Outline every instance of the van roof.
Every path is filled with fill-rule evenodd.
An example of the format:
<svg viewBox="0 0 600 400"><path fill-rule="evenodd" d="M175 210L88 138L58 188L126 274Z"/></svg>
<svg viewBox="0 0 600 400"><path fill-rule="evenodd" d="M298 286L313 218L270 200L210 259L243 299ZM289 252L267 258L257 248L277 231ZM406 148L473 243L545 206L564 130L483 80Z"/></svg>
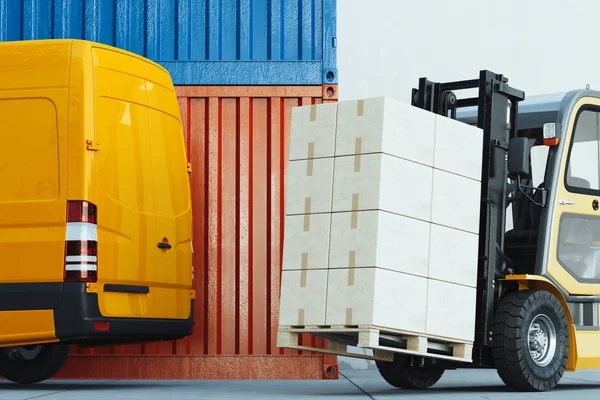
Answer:
<svg viewBox="0 0 600 400"><path fill-rule="evenodd" d="M63 45L65 46L80 45L105 49L114 51L146 62L158 68L168 74L168 71L161 65L151 60L129 51L119 48L96 42L78 39L45 39L41 40L32 40L12 41L0 42L0 54L4 48L16 47L27 48L37 51L44 55L47 55L48 51L64 49ZM2 61L0 57L0 66L2 66Z"/></svg>
<svg viewBox="0 0 600 400"><path fill-rule="evenodd" d="M7 42L0 42L0 90L11 90L32 89L50 87L68 87L74 83L73 78L89 74L97 67L103 68L116 69L160 85L170 91L174 91L171 77L167 70L155 62L143 57L125 50L94 42L74 39L49 39L47 40L31 40Z"/></svg>

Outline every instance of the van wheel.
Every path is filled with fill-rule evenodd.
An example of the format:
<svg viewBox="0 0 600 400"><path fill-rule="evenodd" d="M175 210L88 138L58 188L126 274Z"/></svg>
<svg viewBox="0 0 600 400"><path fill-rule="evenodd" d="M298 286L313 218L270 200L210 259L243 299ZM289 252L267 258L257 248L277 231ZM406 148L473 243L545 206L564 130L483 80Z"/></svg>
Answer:
<svg viewBox="0 0 600 400"><path fill-rule="evenodd" d="M47 344L49 345L40 345L0 348L0 375L13 382L23 384L29 384L42 382L52 377L62 368L66 361L70 350L70 345Z"/></svg>
<svg viewBox="0 0 600 400"><path fill-rule="evenodd" d="M438 382L444 373L444 369L432 367L417 367L409 365L407 357L396 355L395 362L388 362L376 361L376 364L383 379L389 384L397 388L404 389L426 389Z"/></svg>
<svg viewBox="0 0 600 400"><path fill-rule="evenodd" d="M562 377L567 366L569 347L569 335L567 319L563 307L555 296L546 291L527 290L508 293L500 302L494 319L493 328L492 352L494 363L500 377L507 386L520 391L547 391L556 386Z"/></svg>

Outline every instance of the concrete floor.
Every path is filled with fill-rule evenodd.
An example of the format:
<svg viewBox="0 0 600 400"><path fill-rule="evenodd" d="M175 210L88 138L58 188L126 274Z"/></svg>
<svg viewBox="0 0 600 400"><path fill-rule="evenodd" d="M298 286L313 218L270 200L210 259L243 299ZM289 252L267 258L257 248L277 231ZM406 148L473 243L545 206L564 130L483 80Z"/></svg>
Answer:
<svg viewBox="0 0 600 400"><path fill-rule="evenodd" d="M52 381L29 387L0 382L0 400L53 399L75 400L164 399L174 400L205 399L313 399L325 397L336 399L390 399L394 398L409 399L554 399L574 398L578 400L597 399L600 394L600 371L584 371L566 374L557 388L550 392L542 393L515 393L506 389L494 371L489 370L461 371L450 371L431 389L424 391L404 391L392 388L384 382L375 370L346 370L338 381L83 381Z"/></svg>

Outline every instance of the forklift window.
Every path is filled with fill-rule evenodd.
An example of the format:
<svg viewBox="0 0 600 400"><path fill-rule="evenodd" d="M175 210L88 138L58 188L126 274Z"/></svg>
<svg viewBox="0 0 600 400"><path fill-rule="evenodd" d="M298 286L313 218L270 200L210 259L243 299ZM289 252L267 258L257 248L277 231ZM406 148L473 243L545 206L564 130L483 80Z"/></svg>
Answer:
<svg viewBox="0 0 600 400"><path fill-rule="evenodd" d="M561 217L559 227L559 232L557 256L559 262L577 281L585 283L596 283L600 282L600 218L595 216L565 213Z"/></svg>
<svg viewBox="0 0 600 400"><path fill-rule="evenodd" d="M568 167L566 177L566 187L568 191L582 193L593 194L600 189L600 178L599 174L600 168L600 134L599 125L600 115L597 111L586 110L580 113L576 121L575 128L568 161Z"/></svg>
<svg viewBox="0 0 600 400"><path fill-rule="evenodd" d="M591 215L564 213L560 218L557 257L560 263L570 274L580 282L595 283L600 282L600 217ZM565 178L565 184L568 191L584 194L597 195L600 187L600 113L594 110L587 109L579 113L576 121L568 161L568 166Z"/></svg>
<svg viewBox="0 0 600 400"><path fill-rule="evenodd" d="M534 187L539 187L544 181L548 157L549 147L544 145L541 139L530 138L530 145L534 146L530 150L531 180L529 183ZM526 229L523 225L525 219L530 213L531 204L526 198L522 198L517 202L517 206L513 209L513 204L510 204L507 209L506 227L505 232L515 229L521 230ZM519 132L519 136L528 136ZM541 129L540 136L541 138Z"/></svg>

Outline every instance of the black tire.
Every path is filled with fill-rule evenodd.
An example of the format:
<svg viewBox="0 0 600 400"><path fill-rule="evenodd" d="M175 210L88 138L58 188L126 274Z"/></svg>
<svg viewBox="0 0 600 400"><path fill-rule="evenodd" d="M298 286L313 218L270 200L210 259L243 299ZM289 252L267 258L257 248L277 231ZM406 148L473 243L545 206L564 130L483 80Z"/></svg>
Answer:
<svg viewBox="0 0 600 400"><path fill-rule="evenodd" d="M22 355L18 352L25 348L0 348L0 375L12 382L23 384L30 384L42 382L54 376L64 365L68 357L70 345L48 344L46 345L32 346L26 347L28 356Z"/></svg>
<svg viewBox="0 0 600 400"><path fill-rule="evenodd" d="M389 384L397 388L404 389L426 389L432 386L438 382L444 373L444 369L429 366L425 367L416 367L409 365L407 357L396 355L395 362L388 362L376 361L376 364L383 379Z"/></svg>
<svg viewBox="0 0 600 400"><path fill-rule="evenodd" d="M520 391L546 391L555 387L563 376L567 364L569 351L569 335L568 324L564 309L556 297L547 291L526 290L508 293L500 302L494 320L493 327L492 354L495 366L503 382L512 389ZM554 329L554 340L552 340L552 329ZM530 353L530 346L535 354Z"/></svg>

